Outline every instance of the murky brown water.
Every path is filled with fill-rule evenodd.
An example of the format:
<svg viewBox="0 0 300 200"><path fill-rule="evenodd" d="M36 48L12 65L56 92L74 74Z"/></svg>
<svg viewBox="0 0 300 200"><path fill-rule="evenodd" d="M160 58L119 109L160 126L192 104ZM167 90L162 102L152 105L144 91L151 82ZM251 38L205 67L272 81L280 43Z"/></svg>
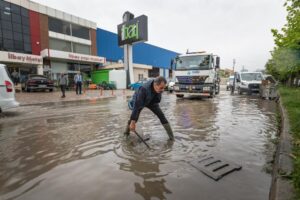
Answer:
<svg viewBox="0 0 300 200"><path fill-rule="evenodd" d="M271 141L276 136L276 118L275 114L276 106L274 102L264 101L254 97L238 96L230 96L228 92L223 91L221 95L212 100L196 100L190 99L178 100L172 95L164 95L161 105L175 132L176 140L174 144L167 143L167 135L160 124L158 119L147 109L142 112L138 126L138 132L151 135L151 140L147 143L154 149L148 150L142 143L136 146L131 145L121 136L130 113L125 99L121 98L104 100L96 102L77 103L61 105L21 107L8 113L0 119L0 199L12 199L45 200L62 199L66 200L85 199L91 200L98 199L196 199L225 200L244 199L259 200L267 199L271 180L271 176L264 171L271 159L274 147ZM216 182L192 167L188 162L208 154L212 154L241 164L244 169L233 173Z"/></svg>

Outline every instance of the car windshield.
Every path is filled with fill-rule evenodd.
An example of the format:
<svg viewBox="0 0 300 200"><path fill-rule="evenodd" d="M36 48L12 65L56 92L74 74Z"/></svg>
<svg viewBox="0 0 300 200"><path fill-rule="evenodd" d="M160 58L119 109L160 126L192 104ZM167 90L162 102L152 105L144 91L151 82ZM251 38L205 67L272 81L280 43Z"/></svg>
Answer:
<svg viewBox="0 0 300 200"><path fill-rule="evenodd" d="M259 73L242 73L241 75L241 79L247 81L261 81L262 79L262 75Z"/></svg>
<svg viewBox="0 0 300 200"><path fill-rule="evenodd" d="M210 69L210 64L211 56L209 55L197 55L199 56L194 56L178 57L176 61L176 70L205 70Z"/></svg>

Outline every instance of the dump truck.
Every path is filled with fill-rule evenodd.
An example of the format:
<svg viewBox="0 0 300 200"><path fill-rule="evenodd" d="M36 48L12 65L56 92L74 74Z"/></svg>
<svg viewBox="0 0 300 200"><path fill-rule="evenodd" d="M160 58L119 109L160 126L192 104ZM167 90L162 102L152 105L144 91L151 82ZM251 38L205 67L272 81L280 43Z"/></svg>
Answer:
<svg viewBox="0 0 300 200"><path fill-rule="evenodd" d="M220 80L217 72L220 67L220 57L215 55L211 53L201 52L188 52L185 54L179 55L174 58L171 63L173 71L173 77L175 81L174 92L179 99L185 96L185 95L207 97L212 98L219 94L220 88Z"/></svg>

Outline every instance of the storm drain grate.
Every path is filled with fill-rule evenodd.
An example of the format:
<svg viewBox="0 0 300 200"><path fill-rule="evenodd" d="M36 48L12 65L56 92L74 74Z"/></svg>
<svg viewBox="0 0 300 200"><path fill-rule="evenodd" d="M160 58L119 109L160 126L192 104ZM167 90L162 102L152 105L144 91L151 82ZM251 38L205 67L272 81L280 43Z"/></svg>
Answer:
<svg viewBox="0 0 300 200"><path fill-rule="evenodd" d="M195 160L190 162L191 165L205 174L211 178L217 181L226 175L234 171L239 170L243 167L242 166L226 161L223 160L213 156L208 156L203 158L202 158L199 160Z"/></svg>

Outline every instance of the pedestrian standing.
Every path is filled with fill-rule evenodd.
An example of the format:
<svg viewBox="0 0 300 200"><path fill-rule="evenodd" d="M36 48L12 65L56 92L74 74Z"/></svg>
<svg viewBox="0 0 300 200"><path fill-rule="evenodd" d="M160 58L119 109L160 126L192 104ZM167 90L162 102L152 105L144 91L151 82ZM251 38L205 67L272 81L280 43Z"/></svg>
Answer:
<svg viewBox="0 0 300 200"><path fill-rule="evenodd" d="M132 110L132 113L124 134L127 136L130 134L130 130L134 132L136 128L136 124L138 120L140 113L144 107L146 107L152 111L160 120L161 123L165 129L168 135L170 140L173 141L174 137L173 132L169 123L164 114L160 108L159 104L161 100L161 93L163 92L167 82L165 78L163 77L158 77L153 80L150 80L143 85L138 88L131 99L128 104L130 110Z"/></svg>
<svg viewBox="0 0 300 200"><path fill-rule="evenodd" d="M77 96L79 93L81 96L82 84L82 76L79 71L74 77L74 81L76 86L76 92Z"/></svg>
<svg viewBox="0 0 300 200"><path fill-rule="evenodd" d="M15 86L18 84L19 77L19 73L14 69L14 70L11 75Z"/></svg>
<svg viewBox="0 0 300 200"><path fill-rule="evenodd" d="M68 84L68 80L67 76L63 73L62 72L58 80L58 83L61 89L62 94L61 98L65 98L65 93L66 87Z"/></svg>

